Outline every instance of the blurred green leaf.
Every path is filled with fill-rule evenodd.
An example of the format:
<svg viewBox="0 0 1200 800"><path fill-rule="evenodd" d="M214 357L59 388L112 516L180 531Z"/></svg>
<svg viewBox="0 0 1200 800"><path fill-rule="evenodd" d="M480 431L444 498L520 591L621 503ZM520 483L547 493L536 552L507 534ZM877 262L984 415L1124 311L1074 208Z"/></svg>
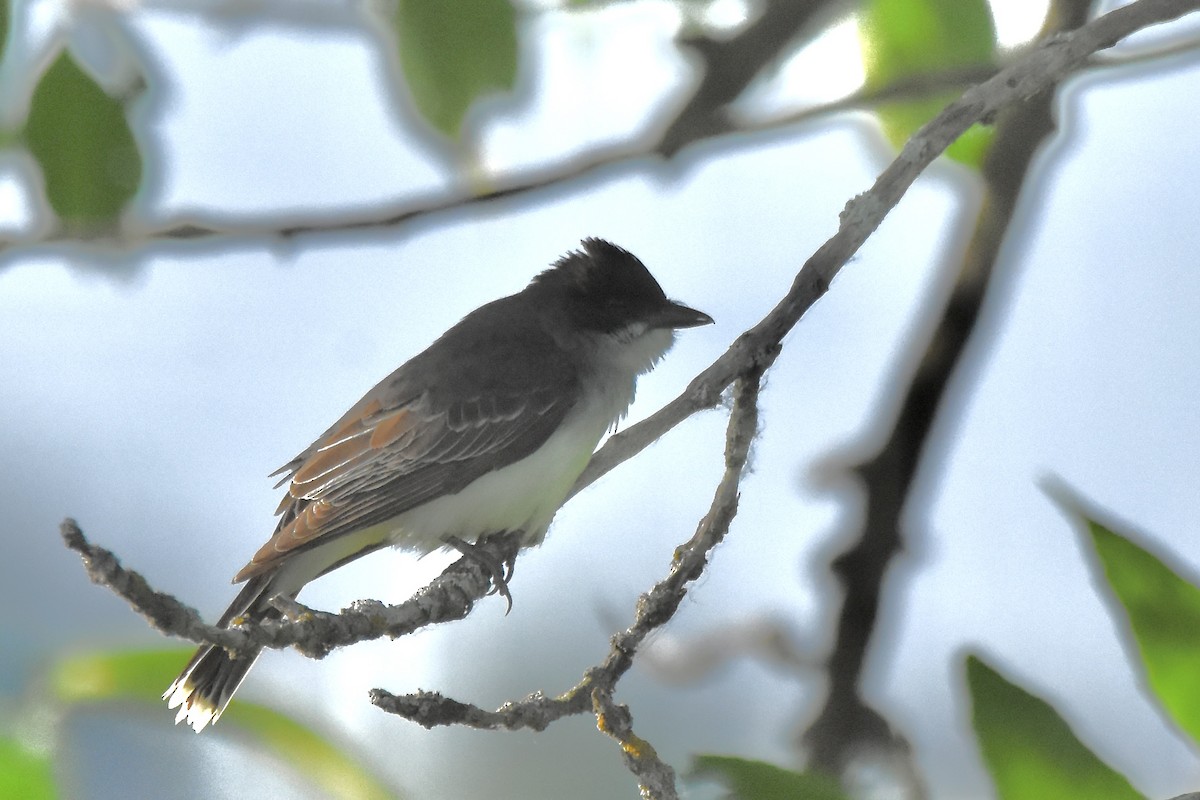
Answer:
<svg viewBox="0 0 1200 800"><path fill-rule="evenodd" d="M728 756L712 755L699 755L693 761L692 772L693 776L717 779L729 789L728 797L737 800L795 800L800 797L806 800L849 800L837 781L828 776L811 773L799 773L765 762Z"/></svg>
<svg viewBox="0 0 1200 800"><path fill-rule="evenodd" d="M1102 762L1076 738L1070 728L1051 706L1006 680L976 656L967 658L967 678L973 706L973 723L986 765L994 780L1000 800L1045 800L1049 798L1087 798L1091 800L1134 800L1143 796L1134 790L1125 778Z"/></svg>
<svg viewBox="0 0 1200 800"><path fill-rule="evenodd" d="M0 63L2 63L3 58L7 51L8 36L10 27L11 5L10 0L0 0Z"/></svg>
<svg viewBox="0 0 1200 800"><path fill-rule="evenodd" d="M238 729L254 738L270 753L319 785L332 797L344 800L393 800L400 795L391 790L348 752L335 746L316 732L286 715L262 705L235 700L221 717L221 729ZM118 651L94 653L63 659L52 670L50 683L55 696L66 704L131 700L161 705L163 692L191 656L192 649L173 648L143 651ZM171 723L166 707L162 704L163 724Z"/></svg>
<svg viewBox="0 0 1200 800"><path fill-rule="evenodd" d="M38 754L28 749L18 740L0 737L0 798L19 798L23 800L53 800L59 796L53 780L52 763L49 758Z"/></svg>
<svg viewBox="0 0 1200 800"><path fill-rule="evenodd" d="M141 700L159 703L163 692L194 652L191 648L168 648L151 650L130 650L98 652L63 658L55 664L51 672L50 686L54 696L65 704L114 700Z"/></svg>
<svg viewBox="0 0 1200 800"><path fill-rule="evenodd" d="M1093 520L1084 519L1101 562L1108 585L1126 611L1135 640L1145 665L1150 686L1172 716L1195 741L1200 742L1200 682L1196 679L1200 660L1200 589L1182 578L1161 560L1128 539Z"/></svg>
<svg viewBox="0 0 1200 800"><path fill-rule="evenodd" d="M459 138L463 120L471 104L479 97L491 91L509 91L514 86L517 66L516 14L510 0L458 0L449 4L443 0L398 0L393 21L401 69L418 111L435 129L452 138Z"/></svg>
<svg viewBox="0 0 1200 800"><path fill-rule="evenodd" d="M50 205L65 225L74 231L98 231L113 225L138 188L142 174L142 161L125 115L124 102L110 96L64 51L42 77L34 93L24 132L25 144L41 168Z"/></svg>
<svg viewBox="0 0 1200 800"><path fill-rule="evenodd" d="M890 85L900 80L959 67L989 63L994 57L996 35L989 4L984 0L868 0L859 15L866 73L865 88L872 89ZM935 93L924 99L883 105L877 112L889 140L897 149L959 94L952 91ZM947 154L953 159L976 168L982 163L993 136L991 128L975 125L949 147Z"/></svg>
<svg viewBox="0 0 1200 800"><path fill-rule="evenodd" d="M989 5L985 0L869 0L864 9L862 24L867 46L865 55L869 86L877 86L933 69L984 63L992 58L996 36Z"/></svg>

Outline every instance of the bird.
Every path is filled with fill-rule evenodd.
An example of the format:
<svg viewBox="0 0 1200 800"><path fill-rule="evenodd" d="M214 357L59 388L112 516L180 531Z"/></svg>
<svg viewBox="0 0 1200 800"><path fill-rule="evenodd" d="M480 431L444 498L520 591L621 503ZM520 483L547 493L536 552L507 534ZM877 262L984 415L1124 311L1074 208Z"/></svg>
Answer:
<svg viewBox="0 0 1200 800"><path fill-rule="evenodd" d="M634 399L637 377L651 370L674 343L675 331L714 323L709 315L667 298L659 283L636 255L602 238L587 238L532 279L522 291L480 306L376 385L302 452L271 475L288 486L278 507L275 531L233 579L245 584L217 623L220 628L281 618L272 598L294 599L307 583L361 556L389 545L423 555L445 547L465 548L491 533L516 532L522 547L537 546L606 432L615 428ZM202 645L162 696L179 722L186 721L197 733L218 720L260 654L261 647L232 653L216 645ZM493 570L493 583L511 600L502 576Z"/></svg>

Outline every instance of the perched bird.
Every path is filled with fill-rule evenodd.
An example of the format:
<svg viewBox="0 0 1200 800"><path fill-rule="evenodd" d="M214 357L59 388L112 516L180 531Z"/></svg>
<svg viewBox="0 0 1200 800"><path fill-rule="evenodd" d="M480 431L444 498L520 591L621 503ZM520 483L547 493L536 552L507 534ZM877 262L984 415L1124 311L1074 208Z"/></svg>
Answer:
<svg viewBox="0 0 1200 800"><path fill-rule="evenodd" d="M602 435L623 416L634 396L636 376L649 371L673 344L674 330L713 323L708 315L668 299L653 276L636 256L605 240L590 238L535 277L523 291L480 307L378 384L312 444L274 474L289 485L276 513L280 516L274 533L233 579L246 584L219 620L220 626L280 618L272 597L295 598L306 583L354 559L388 545L424 554L453 543L473 542L490 533L520 532L523 547L541 542L553 517L591 457ZM218 719L260 652L231 653L218 646L202 646L162 697L198 732Z"/></svg>

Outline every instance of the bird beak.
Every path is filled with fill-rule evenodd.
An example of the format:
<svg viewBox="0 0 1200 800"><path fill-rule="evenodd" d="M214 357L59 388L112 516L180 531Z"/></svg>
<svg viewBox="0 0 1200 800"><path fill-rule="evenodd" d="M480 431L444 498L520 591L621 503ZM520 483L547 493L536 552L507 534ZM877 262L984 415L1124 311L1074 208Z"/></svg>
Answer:
<svg viewBox="0 0 1200 800"><path fill-rule="evenodd" d="M668 301L651 320L651 326L657 328L664 328L677 329L690 328L714 323L713 319L705 313L673 301Z"/></svg>

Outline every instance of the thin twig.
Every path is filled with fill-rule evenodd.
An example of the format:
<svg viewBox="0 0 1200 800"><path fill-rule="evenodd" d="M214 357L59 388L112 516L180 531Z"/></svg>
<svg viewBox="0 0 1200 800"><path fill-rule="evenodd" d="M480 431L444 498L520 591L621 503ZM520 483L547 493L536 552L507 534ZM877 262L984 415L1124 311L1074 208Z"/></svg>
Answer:
<svg viewBox="0 0 1200 800"><path fill-rule="evenodd" d="M617 704L612 700L611 693L598 688L592 692L593 710L596 716L598 729L619 743L627 768L638 778L641 797L647 800L677 800L678 796L675 783L676 777L674 769L659 758L655 749L644 739L635 734L632 728L632 716L627 706Z"/></svg>

